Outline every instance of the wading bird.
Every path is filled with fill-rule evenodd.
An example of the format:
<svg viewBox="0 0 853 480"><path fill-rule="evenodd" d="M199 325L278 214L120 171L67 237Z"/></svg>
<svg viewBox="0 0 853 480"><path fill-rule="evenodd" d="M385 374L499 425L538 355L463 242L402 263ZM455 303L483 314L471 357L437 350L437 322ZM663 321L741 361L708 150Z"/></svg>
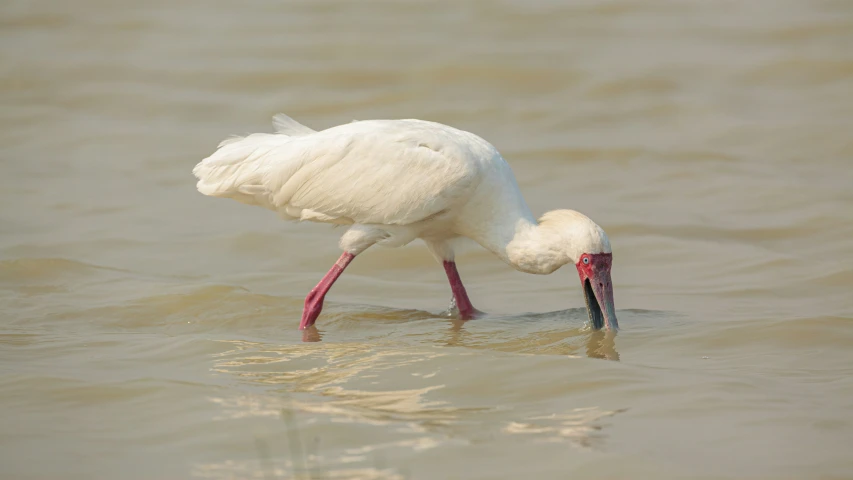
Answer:
<svg viewBox="0 0 853 480"><path fill-rule="evenodd" d="M357 121L316 132L283 114L274 116L275 133L259 133L223 140L214 153L197 164L192 172L198 179L197 190L205 195L228 198L273 210L286 220L309 221L350 226L339 241L343 254L305 299L300 330L313 325L321 311L326 293L354 258L374 244L398 248L420 237L444 268L452 290L451 309L457 309L460 319L471 319L481 313L471 303L456 268L452 240L461 237L470 238L519 271L546 275L571 262L577 267L592 328L617 330L611 279L612 254L609 240L602 228L581 213L571 210L552 210L536 220L523 198L511 169L495 147L477 135L437 123L413 119Z"/></svg>

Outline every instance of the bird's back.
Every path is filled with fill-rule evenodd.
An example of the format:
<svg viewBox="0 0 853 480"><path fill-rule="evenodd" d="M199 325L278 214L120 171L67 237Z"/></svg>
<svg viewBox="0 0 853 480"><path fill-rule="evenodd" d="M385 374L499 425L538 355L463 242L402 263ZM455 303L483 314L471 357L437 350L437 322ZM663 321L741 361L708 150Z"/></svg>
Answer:
<svg viewBox="0 0 853 480"><path fill-rule="evenodd" d="M277 211L283 218L347 224L409 225L458 208L465 204L490 171L509 168L494 147L476 135L441 124L418 120L375 120L354 122L316 132L281 114L275 120L277 134L260 133L224 141L214 153L195 167L199 191L207 195L232 198L245 203L262 206Z"/></svg>

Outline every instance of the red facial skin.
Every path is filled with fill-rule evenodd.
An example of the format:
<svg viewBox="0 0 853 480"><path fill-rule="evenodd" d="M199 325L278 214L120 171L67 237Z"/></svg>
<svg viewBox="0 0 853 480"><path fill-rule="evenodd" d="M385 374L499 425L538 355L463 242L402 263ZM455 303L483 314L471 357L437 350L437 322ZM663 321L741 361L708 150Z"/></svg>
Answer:
<svg viewBox="0 0 853 480"><path fill-rule="evenodd" d="M583 254L579 259L576 265L582 282L588 278L594 278L598 272L606 271L609 275L612 265L612 253L601 253L597 254ZM589 258L589 264L585 263L584 258Z"/></svg>
<svg viewBox="0 0 853 480"><path fill-rule="evenodd" d="M596 254L582 254L576 265L580 279L583 288L587 279L589 279L593 291L604 316L605 328L614 330L618 329L618 323L615 314L611 276L612 258L612 253L600 253Z"/></svg>

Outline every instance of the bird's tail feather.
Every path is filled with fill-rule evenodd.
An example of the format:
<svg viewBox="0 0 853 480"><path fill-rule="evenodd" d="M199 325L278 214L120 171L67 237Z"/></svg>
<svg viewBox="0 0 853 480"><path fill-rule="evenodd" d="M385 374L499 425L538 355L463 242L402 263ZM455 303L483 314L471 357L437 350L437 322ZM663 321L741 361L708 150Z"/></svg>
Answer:
<svg viewBox="0 0 853 480"><path fill-rule="evenodd" d="M276 133L255 133L244 137L236 136L225 139L218 145L217 150L194 167L193 173L198 179L197 188L199 192L210 196L231 198L244 203L272 208L269 193L263 183L263 177L268 165L273 159L272 151L288 143L292 138L311 134L315 131L301 124L286 115L279 114L272 118Z"/></svg>

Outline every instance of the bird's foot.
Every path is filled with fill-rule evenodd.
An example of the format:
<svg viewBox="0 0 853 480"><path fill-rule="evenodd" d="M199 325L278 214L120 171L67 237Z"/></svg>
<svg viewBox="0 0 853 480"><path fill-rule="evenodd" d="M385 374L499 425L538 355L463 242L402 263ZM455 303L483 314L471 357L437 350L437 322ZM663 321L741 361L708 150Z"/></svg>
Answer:
<svg viewBox="0 0 853 480"><path fill-rule="evenodd" d="M462 320L470 320L483 317L487 315L486 312L481 311L475 308L471 307L470 310L463 311L459 310L458 313L458 318Z"/></svg>
<svg viewBox="0 0 853 480"><path fill-rule="evenodd" d="M442 316L455 317L461 320L469 320L482 317L488 314L475 308L469 302L461 308L457 304L456 298L452 298L449 307Z"/></svg>
<svg viewBox="0 0 853 480"><path fill-rule="evenodd" d="M322 335L317 328L313 325L305 328L302 332L302 342L320 342L322 339Z"/></svg>
<svg viewBox="0 0 853 480"><path fill-rule="evenodd" d="M313 326L316 320L319 316L322 310L324 298L318 291L312 290L306 298L302 316L299 328L300 330L304 330L309 327Z"/></svg>

